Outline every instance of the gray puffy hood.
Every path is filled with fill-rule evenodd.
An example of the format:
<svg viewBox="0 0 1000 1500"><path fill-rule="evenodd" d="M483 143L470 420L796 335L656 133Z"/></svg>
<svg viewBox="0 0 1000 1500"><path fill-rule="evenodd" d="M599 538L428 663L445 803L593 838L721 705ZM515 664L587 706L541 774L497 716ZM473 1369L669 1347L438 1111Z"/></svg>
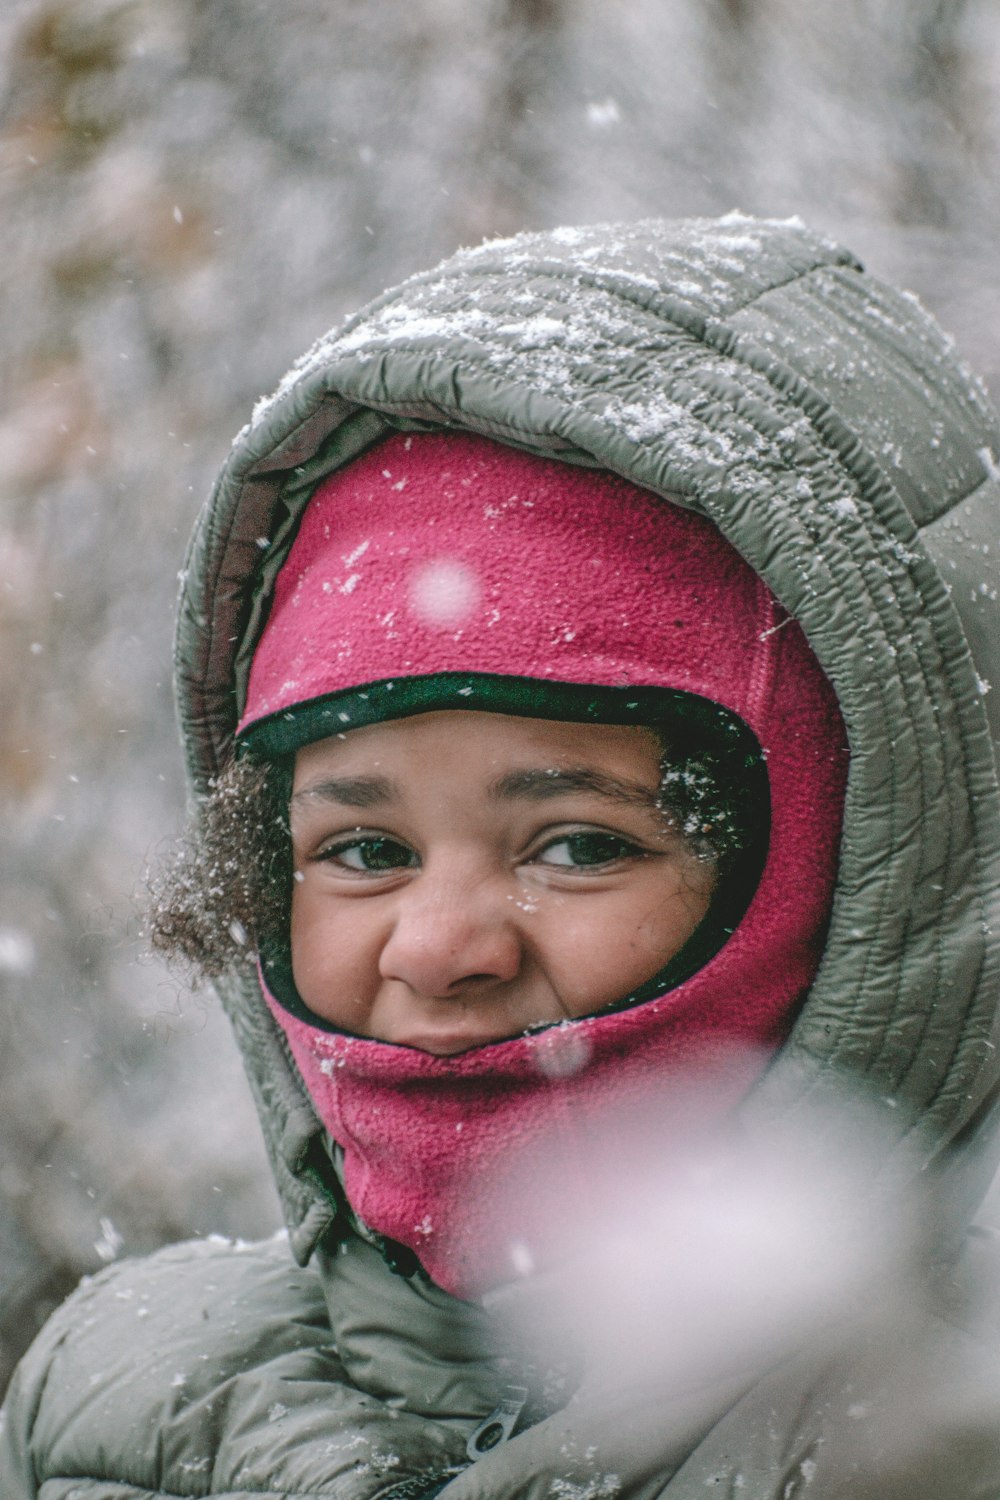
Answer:
<svg viewBox="0 0 1000 1500"><path fill-rule="evenodd" d="M983 394L919 304L870 278L846 250L794 224L729 217L719 221L649 222L528 234L466 251L385 295L314 346L240 433L191 539L177 634L177 692L192 788L197 794L227 759L270 586L315 483L393 429L454 426L570 463L603 467L712 519L799 621L838 695L851 746L851 767L837 892L825 956L791 1036L751 1098L749 1107L792 1122L827 1085L847 1077L890 1105L892 1161L944 1167L955 1201L967 1217L992 1171L1000 1061L996 1046L1000 826L995 747L1000 738L1000 425ZM251 979L231 979L220 986L244 1054L297 1255L304 1260L336 1214L337 1193L310 1101Z"/></svg>

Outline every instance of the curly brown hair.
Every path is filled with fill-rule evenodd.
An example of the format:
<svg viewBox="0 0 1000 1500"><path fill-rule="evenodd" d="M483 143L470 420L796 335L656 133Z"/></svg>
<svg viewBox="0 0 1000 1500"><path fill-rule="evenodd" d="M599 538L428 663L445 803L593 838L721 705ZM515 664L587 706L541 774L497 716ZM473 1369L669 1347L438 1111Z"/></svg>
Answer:
<svg viewBox="0 0 1000 1500"><path fill-rule="evenodd" d="M288 808L292 771L291 758L262 762L246 756L232 760L212 783L199 804L185 834L149 882L148 936L153 949L170 959L186 961L198 977L214 978L233 966L252 962L261 946L281 940L286 932L293 874Z"/></svg>

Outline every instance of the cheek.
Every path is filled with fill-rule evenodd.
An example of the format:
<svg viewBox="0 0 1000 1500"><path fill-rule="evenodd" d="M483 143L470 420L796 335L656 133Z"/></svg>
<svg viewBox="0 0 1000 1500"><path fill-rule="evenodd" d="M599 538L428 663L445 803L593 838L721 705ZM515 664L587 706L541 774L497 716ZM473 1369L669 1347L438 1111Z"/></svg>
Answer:
<svg viewBox="0 0 1000 1500"><path fill-rule="evenodd" d="M297 883L292 896L290 920L290 940L292 971L296 987L303 1002L318 1014L335 1023L348 1025L368 990L372 965L378 964L362 913L342 911L338 903L310 888L307 882Z"/></svg>
<svg viewBox="0 0 1000 1500"><path fill-rule="evenodd" d="M704 878L704 873L699 871L697 880L680 880L651 904L645 919L637 922L635 938L637 945L645 944L653 951L663 955L661 963L665 963L679 951L694 933L707 913L713 882Z"/></svg>
<svg viewBox="0 0 1000 1500"><path fill-rule="evenodd" d="M313 986L322 982L324 971L323 954L330 951L330 945L323 941L324 924L318 904L304 885L296 884L292 896L290 918L290 945L293 975L297 989L305 1002L314 1008L310 992Z"/></svg>
<svg viewBox="0 0 1000 1500"><path fill-rule="evenodd" d="M550 968L564 997L573 997L573 1010L581 1014L617 999L655 976L686 943L707 913L713 881L710 874L701 868L689 875L679 873L640 882L632 890L589 896L577 905L571 900L546 928L545 940Z"/></svg>
<svg viewBox="0 0 1000 1500"><path fill-rule="evenodd" d="M290 907L290 936L293 952L302 951L311 941L319 919L318 905L308 885L296 879L293 885Z"/></svg>

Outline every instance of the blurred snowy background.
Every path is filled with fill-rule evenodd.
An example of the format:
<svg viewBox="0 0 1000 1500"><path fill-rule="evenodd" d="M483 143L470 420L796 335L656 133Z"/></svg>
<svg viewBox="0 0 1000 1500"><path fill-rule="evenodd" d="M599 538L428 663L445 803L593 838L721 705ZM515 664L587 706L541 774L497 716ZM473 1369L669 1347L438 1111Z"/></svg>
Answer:
<svg viewBox="0 0 1000 1500"><path fill-rule="evenodd" d="M481 237L578 221L742 210L803 218L847 241L872 269L917 291L1000 397L1000 6L990 0L416 0L5 0L0 13L0 221L4 394L0 415L0 788L4 801L0 904L0 1381L39 1323L81 1275L111 1258L194 1233L257 1235L277 1226L277 1207L233 1049L218 1010L143 955L131 900L145 862L178 829L183 801L168 679L175 579L194 512L247 409L314 337L386 285Z"/></svg>

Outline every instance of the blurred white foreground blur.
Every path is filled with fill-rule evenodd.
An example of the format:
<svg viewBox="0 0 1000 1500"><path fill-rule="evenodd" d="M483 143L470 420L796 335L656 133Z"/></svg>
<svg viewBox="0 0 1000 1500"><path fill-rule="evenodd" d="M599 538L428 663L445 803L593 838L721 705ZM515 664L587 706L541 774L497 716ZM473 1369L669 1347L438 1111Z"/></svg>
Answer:
<svg viewBox="0 0 1000 1500"><path fill-rule="evenodd" d="M858 1097L816 1110L811 1127L752 1126L732 1116L712 1127L708 1079L691 1093L605 1123L589 1144L590 1190L572 1203L561 1189L563 1167L576 1182L577 1152L520 1189L511 1222L527 1222L522 1193L531 1196L550 1234L513 1247L519 1277L487 1299L520 1360L545 1383L573 1392L565 1408L522 1435L497 1468L498 1494L516 1461L527 1494L652 1497L696 1448L717 1465L718 1493L823 1493L856 1500L944 1500L951 1494L993 1495L1000 1466L1000 1365L993 1354L1000 1331L994 1249L988 1235L973 1235L957 1263L937 1260L940 1207L928 1188L888 1167L886 1117ZM487 1456L463 1485L478 1500L491 1493L492 1460Z"/></svg>
<svg viewBox="0 0 1000 1500"><path fill-rule="evenodd" d="M647 1383L672 1391L690 1390L717 1378L759 1369L805 1341L837 1340L846 1321L865 1311L876 1287L881 1316L892 1315L892 1292L903 1288L923 1247L922 1213L915 1192L881 1182L881 1134L874 1111L867 1124L860 1101L843 1102L843 1129L831 1109L817 1110L814 1132L747 1125L731 1117L720 1125L712 1122L710 1077L675 1092L668 1106L656 1101L624 1117L608 1118L586 1144L587 1195L563 1192L565 1180L579 1181L579 1151L574 1147L529 1184L521 1183L510 1221L543 1225L535 1245L520 1241L512 1247L512 1262L522 1278L489 1299L519 1340L528 1340L542 1359L583 1361L590 1378Z"/></svg>

